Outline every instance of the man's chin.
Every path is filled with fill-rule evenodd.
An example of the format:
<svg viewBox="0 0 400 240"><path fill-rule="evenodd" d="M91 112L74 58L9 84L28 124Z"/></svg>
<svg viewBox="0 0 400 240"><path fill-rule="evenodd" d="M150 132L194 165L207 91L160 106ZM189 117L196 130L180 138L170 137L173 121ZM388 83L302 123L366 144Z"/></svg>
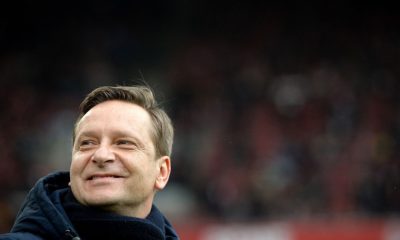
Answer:
<svg viewBox="0 0 400 240"><path fill-rule="evenodd" d="M119 199L100 197L95 197L97 198L90 197L92 198L89 198L84 201L86 206L103 207L110 207L114 205L117 205L119 201L117 200Z"/></svg>

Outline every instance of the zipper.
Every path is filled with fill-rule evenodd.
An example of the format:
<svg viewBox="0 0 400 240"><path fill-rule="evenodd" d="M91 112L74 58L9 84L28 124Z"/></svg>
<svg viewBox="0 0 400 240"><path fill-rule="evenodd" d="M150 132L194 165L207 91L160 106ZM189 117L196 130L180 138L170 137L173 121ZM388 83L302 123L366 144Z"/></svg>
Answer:
<svg viewBox="0 0 400 240"><path fill-rule="evenodd" d="M74 234L71 230L67 229L66 231L65 229L64 235L67 239L76 240L80 240L80 237Z"/></svg>

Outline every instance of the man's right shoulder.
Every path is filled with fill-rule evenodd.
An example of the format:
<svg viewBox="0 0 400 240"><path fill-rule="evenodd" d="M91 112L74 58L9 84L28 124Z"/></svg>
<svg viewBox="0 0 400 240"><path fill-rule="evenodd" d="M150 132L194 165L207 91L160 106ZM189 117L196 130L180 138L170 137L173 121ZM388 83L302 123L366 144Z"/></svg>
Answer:
<svg viewBox="0 0 400 240"><path fill-rule="evenodd" d="M43 239L30 233L7 233L5 234L0 234L0 240L41 240Z"/></svg>

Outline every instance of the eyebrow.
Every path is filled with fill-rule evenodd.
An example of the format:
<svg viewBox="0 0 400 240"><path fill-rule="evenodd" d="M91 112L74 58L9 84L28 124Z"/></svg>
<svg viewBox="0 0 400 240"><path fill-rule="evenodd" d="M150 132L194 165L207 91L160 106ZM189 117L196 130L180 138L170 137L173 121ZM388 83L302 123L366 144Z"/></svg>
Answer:
<svg viewBox="0 0 400 240"><path fill-rule="evenodd" d="M79 134L77 133L76 135L76 139L78 139L82 137L89 136L87 137L91 136L95 136L96 135L96 131L86 130L81 132Z"/></svg>
<svg viewBox="0 0 400 240"><path fill-rule="evenodd" d="M141 139L141 138L136 135L137 134L126 132L128 131L116 130L112 130L111 135L113 137L119 137L132 139L138 143L139 145L144 146L144 142ZM85 130L80 133L76 135L76 139L74 140L78 140L84 137L95 137L98 135L96 130ZM151 142L151 137L150 140Z"/></svg>

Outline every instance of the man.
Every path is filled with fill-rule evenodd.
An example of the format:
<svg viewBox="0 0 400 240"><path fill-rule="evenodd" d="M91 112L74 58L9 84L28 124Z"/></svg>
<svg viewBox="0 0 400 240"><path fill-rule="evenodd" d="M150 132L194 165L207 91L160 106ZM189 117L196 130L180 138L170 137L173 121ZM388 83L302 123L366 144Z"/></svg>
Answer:
<svg viewBox="0 0 400 240"><path fill-rule="evenodd" d="M132 87L100 87L89 93L80 106L80 114L76 122L73 134L72 160L69 172L58 172L40 179L28 195L18 215L10 233L0 236L0 239L113 239L179 239L169 222L153 204L153 199L157 191L162 190L167 184L171 170L171 162L170 158L173 139L173 128L169 117L158 105L150 88L143 86Z"/></svg>

